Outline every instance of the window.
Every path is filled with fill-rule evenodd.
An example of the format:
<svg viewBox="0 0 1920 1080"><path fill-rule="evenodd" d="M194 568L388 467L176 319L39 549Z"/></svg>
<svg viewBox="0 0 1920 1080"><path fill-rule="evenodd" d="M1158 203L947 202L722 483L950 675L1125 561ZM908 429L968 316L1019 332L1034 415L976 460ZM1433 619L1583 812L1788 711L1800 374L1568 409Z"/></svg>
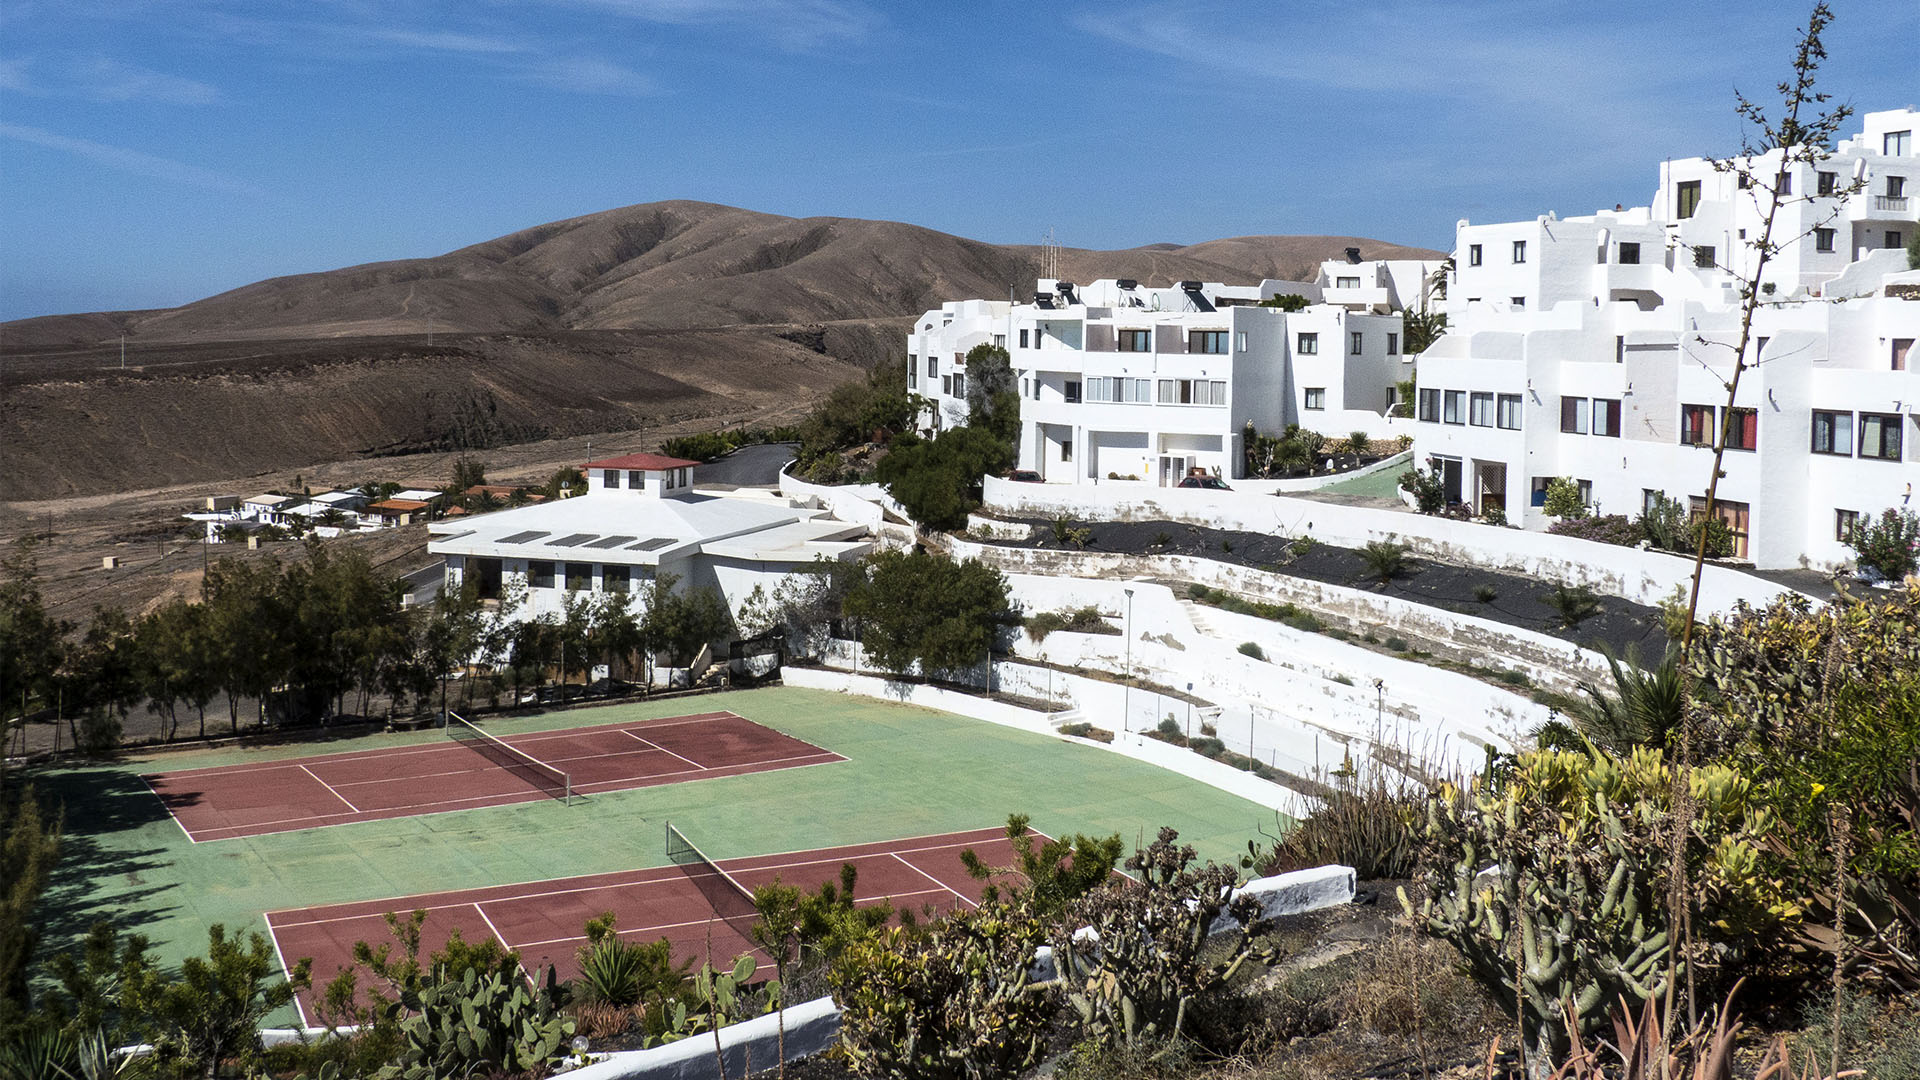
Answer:
<svg viewBox="0 0 1920 1080"><path fill-rule="evenodd" d="M1753 451L1757 449L1757 409L1736 407L1722 410L1722 421L1727 450Z"/></svg>
<svg viewBox="0 0 1920 1080"><path fill-rule="evenodd" d="M1885 179L1885 195L1890 198L1900 198L1904 196L1904 185L1905 177L1898 175L1887 175Z"/></svg>
<svg viewBox="0 0 1920 1080"><path fill-rule="evenodd" d="M1352 331L1350 334L1350 355L1361 355L1364 351L1364 333L1360 331Z"/></svg>
<svg viewBox="0 0 1920 1080"><path fill-rule="evenodd" d="M1360 277L1336 277L1336 288L1353 289L1358 289L1360 286Z"/></svg>
<svg viewBox="0 0 1920 1080"><path fill-rule="evenodd" d="M1642 514L1647 515L1653 514L1661 503L1665 500L1665 494L1663 490L1657 489L1643 489Z"/></svg>
<svg viewBox="0 0 1920 1080"><path fill-rule="evenodd" d="M917 388L918 382L918 369L917 358L910 358L907 373L907 379L909 388Z"/></svg>
<svg viewBox="0 0 1920 1080"><path fill-rule="evenodd" d="M994 345L1000 348L1004 348L1006 344L1006 336L1003 334L994 334Z"/></svg>
<svg viewBox="0 0 1920 1080"><path fill-rule="evenodd" d="M942 376L942 394L946 396L952 396L952 388L953 376Z"/></svg>
<svg viewBox="0 0 1920 1080"><path fill-rule="evenodd" d="M1711 446L1714 438L1713 421L1715 407L1707 405L1682 405L1680 444L1694 446Z"/></svg>
<svg viewBox="0 0 1920 1080"><path fill-rule="evenodd" d="M1386 339L1386 351L1387 355L1399 355L1399 341L1400 335L1396 332L1388 332Z"/></svg>
<svg viewBox="0 0 1920 1080"><path fill-rule="evenodd" d="M1618 253L1617 260L1620 265L1636 265L1640 263L1640 245L1636 243L1622 242L1618 246Z"/></svg>
<svg viewBox="0 0 1920 1080"><path fill-rule="evenodd" d="M1296 352L1302 355L1318 355L1318 333L1308 333L1304 332L1298 334Z"/></svg>
<svg viewBox="0 0 1920 1080"><path fill-rule="evenodd" d="M1309 387L1304 390L1304 408L1308 410L1325 410L1325 388Z"/></svg>
<svg viewBox="0 0 1920 1080"><path fill-rule="evenodd" d="M1226 405L1226 383L1222 380L1182 380L1159 380L1159 402L1165 404Z"/></svg>
<svg viewBox="0 0 1920 1080"><path fill-rule="evenodd" d="M1710 269L1715 267L1717 263L1716 251L1715 247L1708 245L1694 245L1692 249L1695 268Z"/></svg>
<svg viewBox="0 0 1920 1080"><path fill-rule="evenodd" d="M570 563L566 563L565 586L568 591L592 591L592 565L584 563Z"/></svg>
<svg viewBox="0 0 1920 1080"><path fill-rule="evenodd" d="M1512 262L1515 264L1522 264L1526 262L1526 241L1520 240L1512 241Z"/></svg>
<svg viewBox="0 0 1920 1080"><path fill-rule="evenodd" d="M1457 425L1465 423L1463 411L1465 405L1466 391L1446 390L1443 396L1443 422Z"/></svg>
<svg viewBox="0 0 1920 1080"><path fill-rule="evenodd" d="M603 471L603 487L609 489L617 489L621 487L621 470L607 469Z"/></svg>
<svg viewBox="0 0 1920 1080"><path fill-rule="evenodd" d="M1248 352L1248 335L1246 331L1239 331L1237 334L1237 351L1243 353Z"/></svg>
<svg viewBox="0 0 1920 1080"><path fill-rule="evenodd" d="M1622 402L1617 399L1594 399L1592 415L1592 433L1597 436L1612 437L1619 437L1621 432Z"/></svg>
<svg viewBox="0 0 1920 1080"><path fill-rule="evenodd" d="M1844 509L1835 509L1834 540L1845 543L1860 523L1861 515L1859 511Z"/></svg>
<svg viewBox="0 0 1920 1080"><path fill-rule="evenodd" d="M1483 265L1483 252L1482 245L1478 244L1474 244L1469 246L1468 265L1476 267Z"/></svg>
<svg viewBox="0 0 1920 1080"><path fill-rule="evenodd" d="M1782 195L1790 195L1793 191L1793 177L1791 173L1782 172L1777 175L1776 188L1777 192Z"/></svg>
<svg viewBox="0 0 1920 1080"><path fill-rule="evenodd" d="M1714 515L1727 525L1733 539L1733 557L1743 559L1747 557L1748 547L1750 512L1749 504L1715 498ZM1690 519L1698 520L1705 515L1705 499L1701 497L1689 497Z"/></svg>
<svg viewBox="0 0 1920 1080"><path fill-rule="evenodd" d="M1417 393L1418 397L1418 420L1428 422L1438 422L1440 409L1441 391L1437 389L1419 389Z"/></svg>
<svg viewBox="0 0 1920 1080"><path fill-rule="evenodd" d="M1831 196L1837 191L1837 173L1829 171L1819 171L1817 181L1817 193L1822 196Z"/></svg>
<svg viewBox="0 0 1920 1080"><path fill-rule="evenodd" d="M1812 432L1811 453L1851 456L1853 449L1853 416L1852 412L1813 410L1812 415Z"/></svg>
<svg viewBox="0 0 1920 1080"><path fill-rule="evenodd" d="M1526 301L1524 296L1514 296L1510 298L1510 306L1516 309L1524 309Z"/></svg>
<svg viewBox="0 0 1920 1080"><path fill-rule="evenodd" d="M1561 433L1584 434L1588 433L1588 399L1583 397L1561 396Z"/></svg>
<svg viewBox="0 0 1920 1080"><path fill-rule="evenodd" d="M1817 252L1832 253L1835 249L1835 230L1831 228L1822 228L1816 227L1813 231Z"/></svg>
<svg viewBox="0 0 1920 1080"><path fill-rule="evenodd" d="M1040 400L1043 382L1037 375L1033 380L1032 385L1032 393L1034 400Z"/></svg>
<svg viewBox="0 0 1920 1080"><path fill-rule="evenodd" d="M1469 422L1472 426L1491 427L1494 422L1494 395L1489 392L1472 392L1470 396Z"/></svg>
<svg viewBox="0 0 1920 1080"><path fill-rule="evenodd" d="M1906 156L1910 151L1911 130L1897 131L1883 134L1883 153L1887 156Z"/></svg>
<svg viewBox="0 0 1920 1080"><path fill-rule="evenodd" d="M1030 331L1024 328L1019 331L1018 339L1020 348L1025 348L1029 346L1029 335Z"/></svg>
<svg viewBox="0 0 1920 1080"><path fill-rule="evenodd" d="M1592 489L1592 481L1584 479L1575 480L1579 497L1583 506L1593 507Z"/></svg>
<svg viewBox="0 0 1920 1080"><path fill-rule="evenodd" d="M1517 394L1499 394L1497 402L1497 426L1502 429L1517 430L1521 429L1522 407L1522 397Z"/></svg>
<svg viewBox="0 0 1920 1080"><path fill-rule="evenodd" d="M1903 232L1895 230L1887 230L1884 234L1883 248L1896 249L1904 246Z"/></svg>
<svg viewBox="0 0 1920 1080"><path fill-rule="evenodd" d="M1063 398L1068 403L1081 403L1081 383L1077 380L1066 380L1063 384Z"/></svg>
<svg viewBox="0 0 1920 1080"><path fill-rule="evenodd" d="M639 470L630 470L627 474L627 485L630 489L637 490L643 490L645 486L645 475L643 471Z"/></svg>
<svg viewBox="0 0 1920 1080"><path fill-rule="evenodd" d="M1555 477L1531 477L1531 485L1530 504L1535 507L1544 507L1547 489Z"/></svg>
<svg viewBox="0 0 1920 1080"><path fill-rule="evenodd" d="M1188 353L1213 354L1227 354L1227 330L1195 330L1188 333Z"/></svg>
<svg viewBox="0 0 1920 1080"><path fill-rule="evenodd" d="M603 590L608 593L625 594L630 592L631 568L627 566L603 565L601 574Z"/></svg>
<svg viewBox="0 0 1920 1080"><path fill-rule="evenodd" d="M1073 459L1073 444L1071 438L1062 438L1061 445L1060 457L1063 462L1071 462Z"/></svg>
<svg viewBox="0 0 1920 1080"><path fill-rule="evenodd" d="M1908 358L1916 339L1906 338L1908 339L1893 339L1891 346L1891 370L1898 371L1908 370Z"/></svg>
<svg viewBox="0 0 1920 1080"><path fill-rule="evenodd" d="M527 565L527 583L529 588L553 588L555 578L554 563L550 561L530 561Z"/></svg>
<svg viewBox="0 0 1920 1080"><path fill-rule="evenodd" d="M1110 377L1093 377L1085 381L1086 400L1091 402L1150 403L1152 399L1152 381L1144 378Z"/></svg>
<svg viewBox="0 0 1920 1080"><path fill-rule="evenodd" d="M966 374L955 372L952 377L952 396L959 398L965 398L966 394Z"/></svg>
<svg viewBox="0 0 1920 1080"><path fill-rule="evenodd" d="M1679 182L1676 187L1675 219L1687 219L1693 217L1701 201L1701 182L1697 180Z"/></svg>
<svg viewBox="0 0 1920 1080"><path fill-rule="evenodd" d="M930 355L927 358L926 373L929 383L938 376L938 357Z"/></svg>
<svg viewBox="0 0 1920 1080"><path fill-rule="evenodd" d="M1118 351L1124 352L1143 353L1151 351L1151 331L1144 329L1120 329L1118 333Z"/></svg>
<svg viewBox="0 0 1920 1080"><path fill-rule="evenodd" d="M1902 417L1898 414L1885 414L1861 412L1859 416L1859 457L1898 461L1902 459Z"/></svg>

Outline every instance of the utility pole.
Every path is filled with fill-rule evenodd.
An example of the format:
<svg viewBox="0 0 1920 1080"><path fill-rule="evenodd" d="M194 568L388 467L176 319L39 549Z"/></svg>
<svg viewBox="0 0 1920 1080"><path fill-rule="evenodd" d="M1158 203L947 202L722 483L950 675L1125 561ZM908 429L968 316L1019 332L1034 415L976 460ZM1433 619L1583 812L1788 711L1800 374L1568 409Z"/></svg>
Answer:
<svg viewBox="0 0 1920 1080"><path fill-rule="evenodd" d="M1131 648L1133 635L1131 633L1131 609L1134 590L1130 587L1123 589L1126 599L1126 612L1125 623L1127 639L1126 644L1126 679L1123 709L1123 731L1130 731L1130 715L1131 687L1133 680L1133 673L1131 663Z"/></svg>

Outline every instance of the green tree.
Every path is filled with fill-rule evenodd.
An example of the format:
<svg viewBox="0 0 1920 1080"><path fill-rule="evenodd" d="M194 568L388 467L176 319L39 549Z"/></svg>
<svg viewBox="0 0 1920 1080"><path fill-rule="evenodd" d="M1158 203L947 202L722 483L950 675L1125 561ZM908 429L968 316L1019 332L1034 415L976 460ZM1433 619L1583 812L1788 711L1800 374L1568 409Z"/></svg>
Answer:
<svg viewBox="0 0 1920 1080"><path fill-rule="evenodd" d="M961 852L961 860L970 877L986 883L982 896L987 902L1005 901L1022 906L1039 919L1049 919L1065 911L1069 905L1107 882L1126 851L1118 832L1101 840L1081 834L1037 842L1026 814L1013 814L1008 817L1006 832L1015 861L1007 866L988 865L971 848Z"/></svg>
<svg viewBox="0 0 1920 1080"><path fill-rule="evenodd" d="M674 574L656 574L651 587L644 625L645 639L651 647L666 655L670 667L683 667L691 662L702 646L724 637L732 627L731 614L718 591L710 588L678 588L679 580Z"/></svg>
<svg viewBox="0 0 1920 1080"><path fill-rule="evenodd" d="M449 485L449 490L453 495L458 496L474 486L486 483L486 463L477 459L463 455L454 462Z"/></svg>
<svg viewBox="0 0 1920 1080"><path fill-rule="evenodd" d="M968 427L988 430L1008 446L1016 456L1020 428L1018 383L1006 348L991 344L980 344L966 354L966 397L969 408Z"/></svg>
<svg viewBox="0 0 1920 1080"><path fill-rule="evenodd" d="M1408 311L1403 313L1403 329L1402 354L1408 356L1414 356L1424 352L1446 332L1447 318L1444 313L1431 311Z"/></svg>
<svg viewBox="0 0 1920 1080"><path fill-rule="evenodd" d="M1593 683L1581 683L1582 697L1572 700L1565 713L1583 735L1602 748L1617 754L1626 754L1639 745L1663 750L1682 721L1684 689L1678 651L1670 648L1656 666L1644 667L1637 645L1629 645L1624 663L1604 644L1600 647L1610 666L1613 687L1607 690Z"/></svg>
<svg viewBox="0 0 1920 1080"><path fill-rule="evenodd" d="M1856 561L1861 568L1871 570L1883 580L1899 581L1914 573L1920 565L1920 516L1905 507L1885 509L1879 517L1864 524L1856 523L1847 532L1845 542L1855 553Z"/></svg>
<svg viewBox="0 0 1920 1080"><path fill-rule="evenodd" d="M46 611L38 585L38 570L34 542L25 539L16 541L0 564L0 718L28 714L36 699L45 699L61 662L62 645L68 628Z"/></svg>
<svg viewBox="0 0 1920 1080"><path fill-rule="evenodd" d="M964 529L969 512L977 508L982 476L1004 472L1017 460L1009 443L987 429L969 426L949 429L930 442L909 434L896 438L888 455L879 463L874 476L918 523L927 528L946 530Z"/></svg>
<svg viewBox="0 0 1920 1080"><path fill-rule="evenodd" d="M260 1051L259 1023L265 1016L290 1003L296 990L307 984L307 964L298 964L290 982L273 978L278 966L272 946L260 933L229 936L223 923L209 927L207 955L187 958L177 972L142 970L127 989L132 1006L153 1045L157 1062L179 1074L213 1080L225 1060L251 1061Z"/></svg>
<svg viewBox="0 0 1920 1080"><path fill-rule="evenodd" d="M1265 299L1259 302L1258 306L1265 308L1272 308L1287 312L1299 312L1309 306L1309 302L1306 297L1298 294L1284 294Z"/></svg>
<svg viewBox="0 0 1920 1080"><path fill-rule="evenodd" d="M1556 477L1549 481L1543 510L1548 516L1569 520L1584 518L1588 511L1578 484L1570 478Z"/></svg>
<svg viewBox="0 0 1920 1080"><path fill-rule="evenodd" d="M61 820L45 811L31 787L9 785L4 756L0 754L0 1036L30 1012L29 967L38 938L41 921L35 916L37 907L59 855L62 836Z"/></svg>
<svg viewBox="0 0 1920 1080"><path fill-rule="evenodd" d="M965 670L985 661L999 632L1019 623L1009 605L1007 580L997 569L971 559L958 563L944 557L918 550L908 553L881 550L868 559L844 601L847 614L860 620L860 637L867 659L885 670L903 675L918 664L924 674Z"/></svg>

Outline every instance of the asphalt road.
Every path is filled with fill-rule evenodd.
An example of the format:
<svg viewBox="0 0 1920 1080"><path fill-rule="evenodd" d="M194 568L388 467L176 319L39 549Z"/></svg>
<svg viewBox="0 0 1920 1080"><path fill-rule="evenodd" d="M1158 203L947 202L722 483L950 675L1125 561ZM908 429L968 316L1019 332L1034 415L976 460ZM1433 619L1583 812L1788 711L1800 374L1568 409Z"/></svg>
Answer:
<svg viewBox="0 0 1920 1080"><path fill-rule="evenodd" d="M793 459L796 444L780 443L745 446L724 458L695 467L693 481L696 486L777 486L780 469Z"/></svg>

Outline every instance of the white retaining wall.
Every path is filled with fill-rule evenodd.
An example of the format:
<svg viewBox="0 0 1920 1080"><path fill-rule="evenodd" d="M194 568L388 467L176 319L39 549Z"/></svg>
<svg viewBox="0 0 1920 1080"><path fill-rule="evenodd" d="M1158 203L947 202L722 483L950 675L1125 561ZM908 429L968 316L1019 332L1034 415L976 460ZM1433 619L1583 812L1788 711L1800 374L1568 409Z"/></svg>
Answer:
<svg viewBox="0 0 1920 1080"><path fill-rule="evenodd" d="M1572 693L1581 681L1604 677L1609 671L1601 655L1545 634L1396 597L1193 556L1175 555L1127 555L1115 553L1005 547L953 538L948 544L955 558L975 558L1013 574L1084 578L1161 577L1202 584L1262 600L1297 604L1331 620L1374 631L1381 636L1401 634L1426 640L1460 660L1470 658L1525 672L1535 683Z"/></svg>
<svg viewBox="0 0 1920 1080"><path fill-rule="evenodd" d="M1351 548L1378 540L1400 540L1416 553L1458 564L1525 573L1549 581L1586 586L1650 606L1691 583L1692 561L1681 556L1391 510L1247 493L1176 489L1121 489L1071 485L1036 485L984 478L984 504L990 511L1013 516L1055 517L1063 514L1083 520L1167 520L1224 529L1313 538ZM1709 565L1702 578L1701 613L1725 613L1742 600L1758 606L1791 589L1727 567Z"/></svg>
<svg viewBox="0 0 1920 1080"><path fill-rule="evenodd" d="M714 1035L710 1032L645 1050L617 1052L598 1057L593 1063L562 1074L576 1080L720 1080ZM722 1028L719 1040L727 1077L743 1077L770 1069L780 1064L780 1018L773 1013ZM823 997L785 1009L785 1056L790 1060L823 1051L835 1042L840 1028L840 1012L831 997Z"/></svg>

